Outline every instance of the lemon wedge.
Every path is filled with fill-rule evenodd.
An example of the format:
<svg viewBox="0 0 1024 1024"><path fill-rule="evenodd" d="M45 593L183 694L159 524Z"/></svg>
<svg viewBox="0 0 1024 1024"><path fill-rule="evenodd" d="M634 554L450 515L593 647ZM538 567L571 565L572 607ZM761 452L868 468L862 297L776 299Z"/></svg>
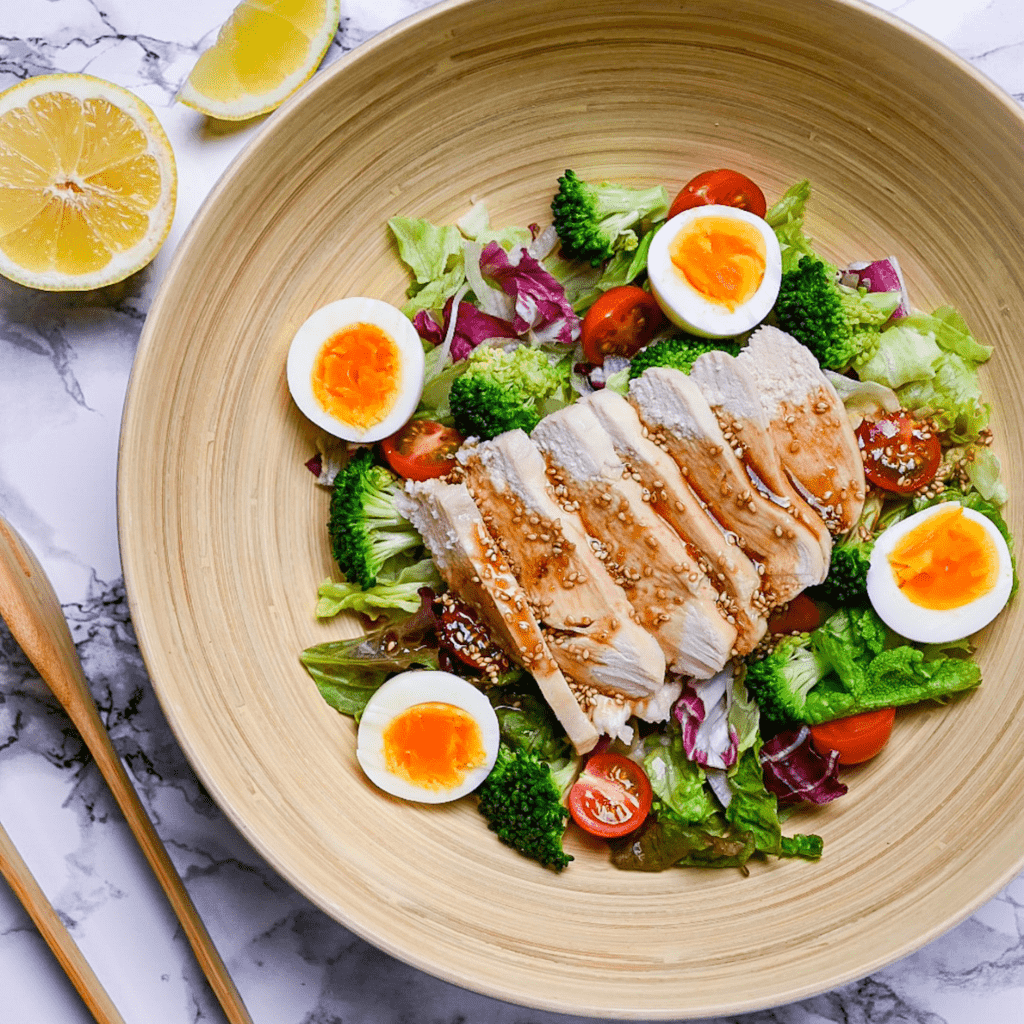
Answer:
<svg viewBox="0 0 1024 1024"><path fill-rule="evenodd" d="M275 109L313 74L323 57L338 27L340 18L340 0L242 0L222 27L214 44L200 56L178 94L181 102L211 117L227 120L244 120Z"/></svg>
<svg viewBox="0 0 1024 1024"><path fill-rule="evenodd" d="M124 279L150 262L168 234L175 210L177 179L172 147L152 110L133 94L110 82L83 74L57 74L30 78L0 93L0 274L19 283L39 289L59 291L92 289Z"/></svg>

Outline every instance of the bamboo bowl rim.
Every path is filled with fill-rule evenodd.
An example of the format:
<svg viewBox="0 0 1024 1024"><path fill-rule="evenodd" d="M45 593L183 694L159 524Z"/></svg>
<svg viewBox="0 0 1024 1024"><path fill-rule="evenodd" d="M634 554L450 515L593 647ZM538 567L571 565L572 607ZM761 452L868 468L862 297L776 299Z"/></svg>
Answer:
<svg viewBox="0 0 1024 1024"><path fill-rule="evenodd" d="M314 588L330 571L330 554L319 526L325 507L301 464L311 435L286 394L283 351L303 316L350 286L399 302L407 278L386 238L384 218L398 214L451 223L475 194L488 198L494 224L526 223L544 213L540 186L571 165L584 176L654 178L685 152L677 184L708 166L738 166L776 194L800 176L824 183L808 223L825 250L857 258L848 243L898 247L915 299L957 304L1000 359L1000 391L1024 388L1024 348L1009 341L1012 324L1024 323L1024 301L1010 293L1005 263L1023 244L994 213L1024 209L1024 174L1006 156L1024 149L1024 115L1007 95L934 40L858 0L814 0L819 29L805 29L783 0L737 0L730 15L714 0L639 0L632 4L517 0L516 18L504 21L495 0L448 0L385 30L322 72L268 120L217 182L178 247L143 330L125 404L118 468L118 517L126 590L142 655L171 728L204 785L231 821L280 874L330 916L400 960L466 988L536 1008L603 1017L675 1019L750 1011L814 994L871 972L923 945L967 916L1024 867L1024 810L1012 806L1024 776L1006 750L1024 742L1024 701L1011 684L1024 647L1019 601L986 637L980 654L987 681L975 696L941 711L910 710L889 753L849 774L850 795L785 827L826 836L822 862L758 864L747 879L733 872L671 871L654 876L614 872L600 851L571 836L576 862L556 876L497 844L471 806L411 807L375 792L354 767L353 729L324 703L296 661L302 646L355 632L351 624L312 622ZM973 112L948 126L953 141L1010 132L975 154L984 218L946 210L943 223L913 194L928 240L960 238L994 253L991 266L956 277L954 256L916 242L894 189L879 188L871 207L840 189L830 163L856 160L812 96L754 95L754 107L817 117L789 154L741 110L740 72L748 66L770 86L808 74L834 100L841 71L864 66L866 79L842 86L856 99L868 94L882 53L898 49L910 112L879 111L934 148L946 145L926 121L933 96ZM559 153L538 142L555 99L524 81L517 113L542 155L494 167L481 156L500 111L504 39L517 48L517 66L540 75L568 40L601 54L608 26L650 77L636 85L646 118L605 89L600 68L577 76ZM880 183L885 169L913 170L927 199L941 194L925 158L872 142L876 113L853 104L835 114L846 132L870 148ZM921 757L974 727L980 740L921 784ZM997 401L993 420L1007 451L1024 445L1024 420ZM421 122L431 92L464 105L438 106L431 154ZM695 69L646 61L643 32L655 56L685 51ZM672 89L680 76L717 104L711 112ZM853 42L814 51L830 26L841 25ZM649 146L618 155L611 148L633 130ZM720 85L695 77L711 53ZM679 117L693 141L673 139L663 130ZM481 102L465 99L466 82L493 89ZM1005 465L1011 493L1024 487L1024 472ZM395 137L419 143L396 156L384 143ZM933 73L930 92L913 79L922 67ZM464 164L441 180L440 157ZM1010 502L1010 527L1020 534L1017 502ZM746 26L743 12L773 15Z"/></svg>

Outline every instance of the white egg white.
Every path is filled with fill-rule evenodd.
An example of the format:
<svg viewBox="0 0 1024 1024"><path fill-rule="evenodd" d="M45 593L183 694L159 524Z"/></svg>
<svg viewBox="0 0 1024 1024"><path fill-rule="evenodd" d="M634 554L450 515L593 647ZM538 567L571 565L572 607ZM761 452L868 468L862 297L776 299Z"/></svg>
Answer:
<svg viewBox="0 0 1024 1024"><path fill-rule="evenodd" d="M296 404L306 417L328 433L348 441L368 443L387 437L405 424L417 407L423 390L424 372L424 355L421 341L412 323L395 307L381 300L363 297L349 297L325 305L312 314L297 331L290 346L286 370L289 389ZM322 407L314 395L311 380L315 358L325 342L344 328L359 323L374 324L394 340L401 358L401 379L400 392L393 406L384 419L363 431L334 417Z"/></svg>
<svg viewBox="0 0 1024 1024"><path fill-rule="evenodd" d="M487 697L469 682L448 672L432 670L411 670L399 674L386 681L370 698L358 725L356 757L364 772L375 785L397 797L420 802L435 803L453 801L475 790L489 774L496 760L499 743L499 729L497 717ZM462 784L452 789L439 791L415 785L395 775L388 769L385 758L383 734L389 723L402 712L418 704L437 701L454 705L472 717L479 727L486 758L484 764L468 771Z"/></svg>
<svg viewBox="0 0 1024 1024"><path fill-rule="evenodd" d="M945 610L925 608L909 600L898 586L889 563L889 556L903 537L930 518L948 510L958 502L944 502L914 514L886 529L877 539L871 554L867 583L868 596L875 611L888 626L902 636L919 643L941 643L961 639L975 633L994 619L1006 604L1012 588L1013 571L1011 557L1006 542L991 520L970 508L963 507L963 515L982 526L996 548L999 566L997 579L991 590L962 607Z"/></svg>
<svg viewBox="0 0 1024 1024"><path fill-rule="evenodd" d="M711 205L691 208L667 221L655 234L648 253L647 269L652 292L667 317L678 326L693 334L714 338L734 337L752 329L766 317L776 301L781 280L781 251L774 232L763 219L747 211L728 206ZM681 231L695 222L708 217L718 217L742 221L754 227L765 241L765 272L759 287L749 299L731 311L726 306L709 300L690 284L670 257L670 246Z"/></svg>

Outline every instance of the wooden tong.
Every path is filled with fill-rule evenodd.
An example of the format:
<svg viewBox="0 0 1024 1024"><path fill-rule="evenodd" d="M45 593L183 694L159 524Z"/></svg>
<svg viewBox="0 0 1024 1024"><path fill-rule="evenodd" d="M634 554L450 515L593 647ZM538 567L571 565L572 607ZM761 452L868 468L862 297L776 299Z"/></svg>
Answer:
<svg viewBox="0 0 1024 1024"><path fill-rule="evenodd" d="M56 593L36 557L10 524L0 516L0 613L11 633L72 720L92 754L183 927L197 959L231 1024L253 1024L242 999L141 803L100 718ZM115 1015L96 1019L123 1024L96 978L89 969L77 978L68 971L76 987L84 983L90 996L79 990L96 1016L91 997L100 1008L107 1003ZM19 883L33 905L25 904L34 920L41 903L64 929L34 881L28 887L23 880ZM13 848L7 839L0 849L9 858ZM67 937L83 966L84 960L71 939ZM67 971L64 955L51 945ZM23 879L28 872L18 856L25 873L14 876ZM19 897L24 893L12 882Z"/></svg>
<svg viewBox="0 0 1024 1024"><path fill-rule="evenodd" d="M126 1024L112 1001L31 873L4 829L0 826L0 873L6 879L91 1012L99 1024Z"/></svg>

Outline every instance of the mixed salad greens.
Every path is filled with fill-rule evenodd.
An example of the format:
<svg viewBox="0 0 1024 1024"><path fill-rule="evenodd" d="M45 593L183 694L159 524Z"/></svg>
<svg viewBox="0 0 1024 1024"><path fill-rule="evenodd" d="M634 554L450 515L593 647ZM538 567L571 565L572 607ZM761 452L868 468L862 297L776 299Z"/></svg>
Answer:
<svg viewBox="0 0 1024 1024"><path fill-rule="evenodd" d="M387 225L413 278L402 310L422 338L426 375L419 407L405 428L378 445L326 445L310 466L331 493L329 532L342 579L322 583L316 613L322 620L350 610L374 620L366 636L310 646L300 657L328 704L358 721L371 695L393 674L411 668L444 669L466 678L486 693L499 718L500 748L493 768L473 798L499 839L556 871L572 861L561 843L571 815L584 829L609 839L611 861L622 869L656 871L672 866L742 867L758 856L819 858L823 848L819 836L783 834L782 821L794 806L830 803L848 791L839 768L877 754L888 738L898 706L925 700L945 702L980 683L968 638L935 644L912 643L886 625L872 606L867 584L873 546L885 530L927 507L954 500L986 517L1012 545L1000 508L1006 499L977 370L992 355L953 308L914 311L894 257L837 266L823 257L803 229L811 185L799 181L769 208L756 184L734 171L699 174L670 205L666 189L590 183L568 170L553 195L551 225L494 229L482 202L451 226L396 216ZM738 354L750 331L728 338L697 337L666 319L647 282L647 254L658 229L677 212L703 204L735 207L761 216L780 243L782 281L769 320L813 352L855 423L869 485L857 526L835 539L827 579L772 614L768 633L755 650L709 680L685 680L666 722L634 722L631 742L604 737L592 754L576 754L527 671L515 664L444 582L413 526L395 507L405 481L446 475L463 440L534 428L543 418L598 388L625 394L631 381L653 366L688 371L700 355L713 349ZM615 827L592 808L595 798L621 803ZM895 438L900 458L888 457Z"/></svg>

